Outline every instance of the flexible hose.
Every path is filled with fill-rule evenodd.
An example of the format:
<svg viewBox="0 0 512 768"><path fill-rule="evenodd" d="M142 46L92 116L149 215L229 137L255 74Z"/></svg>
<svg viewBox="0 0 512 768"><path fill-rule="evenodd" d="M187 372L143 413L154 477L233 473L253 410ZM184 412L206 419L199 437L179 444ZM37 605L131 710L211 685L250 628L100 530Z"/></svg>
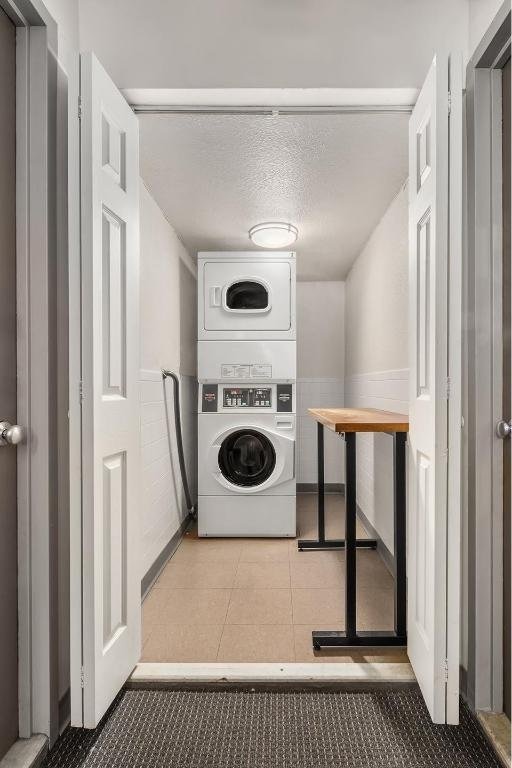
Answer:
<svg viewBox="0 0 512 768"><path fill-rule="evenodd" d="M164 382L164 392L165 390L165 382L166 378L171 378L173 382L174 392L174 414L178 455L181 476L185 497L187 507L189 515L194 519L197 515L197 511L195 506L192 502L186 471L184 456L182 434L180 407L180 390L179 379L177 375L171 371L162 368L162 374Z"/></svg>

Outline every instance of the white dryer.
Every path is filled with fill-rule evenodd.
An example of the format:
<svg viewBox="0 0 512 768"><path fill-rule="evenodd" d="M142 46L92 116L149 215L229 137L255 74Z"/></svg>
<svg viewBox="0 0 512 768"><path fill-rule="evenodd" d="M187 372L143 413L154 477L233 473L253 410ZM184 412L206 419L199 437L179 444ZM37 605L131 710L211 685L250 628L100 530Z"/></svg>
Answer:
<svg viewBox="0 0 512 768"><path fill-rule="evenodd" d="M198 532L200 536L222 536L295 537L296 531L295 435L296 427L294 385L262 382L245 384L202 383L200 394L198 465L199 469Z"/></svg>
<svg viewBox="0 0 512 768"><path fill-rule="evenodd" d="M198 252L198 340L294 340L296 336L296 265L294 252L253 252Z"/></svg>

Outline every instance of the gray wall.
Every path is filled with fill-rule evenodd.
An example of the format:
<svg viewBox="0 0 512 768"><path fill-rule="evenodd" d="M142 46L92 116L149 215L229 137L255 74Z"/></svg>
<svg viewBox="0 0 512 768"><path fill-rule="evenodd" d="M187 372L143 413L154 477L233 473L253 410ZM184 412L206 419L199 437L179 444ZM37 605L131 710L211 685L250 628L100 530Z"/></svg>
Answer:
<svg viewBox="0 0 512 768"><path fill-rule="evenodd" d="M44 5L58 24L58 47L56 52L58 61L56 114L57 148L56 162L57 184L56 193L57 237L56 260L53 274L55 302L53 318L54 361L55 423L57 460L54 465L56 473L53 486L54 508L56 512L54 546L50 556L54 564L52 595L55 603L53 609L57 647L52 649L53 676L51 736L57 736L59 725L66 723L69 715L69 523L70 510L69 499L69 385L68 326L69 309L68 302L68 256L70 247L76 252L78 241L77 219L72 219L78 208L78 147L79 129L77 116L79 27L78 0L44 0Z"/></svg>

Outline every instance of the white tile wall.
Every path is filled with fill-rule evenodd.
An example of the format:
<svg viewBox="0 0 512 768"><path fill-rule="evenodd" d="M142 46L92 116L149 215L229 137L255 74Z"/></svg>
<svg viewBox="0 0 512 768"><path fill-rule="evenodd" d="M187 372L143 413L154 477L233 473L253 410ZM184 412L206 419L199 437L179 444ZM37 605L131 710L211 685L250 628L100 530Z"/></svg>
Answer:
<svg viewBox="0 0 512 768"><path fill-rule="evenodd" d="M317 479L317 424L307 413L308 408L319 407L344 407L344 380L335 378L302 378L297 380L297 419L298 423L297 442L297 483L315 483ZM325 462L325 481L329 483L344 483L344 447L342 439L338 437L328 430L324 430Z"/></svg>
<svg viewBox="0 0 512 768"><path fill-rule="evenodd" d="M392 463L392 437L382 434L358 434L357 439L357 501L360 507L390 552L394 552L393 539L393 506ZM409 373L408 369L399 369L358 375L347 378L345 384L345 400L347 407L373 407L408 414L408 393Z"/></svg>
<svg viewBox="0 0 512 768"><path fill-rule="evenodd" d="M164 398L164 385L160 370L140 370L140 391L141 403L140 420L142 479L141 531L142 545L141 577L145 575L180 526L187 512L182 489L174 430L173 407L173 387L170 381L166 382L168 400L169 430ZM196 382L193 377L181 376L181 404L184 450L192 497L195 501L197 484L196 455Z"/></svg>

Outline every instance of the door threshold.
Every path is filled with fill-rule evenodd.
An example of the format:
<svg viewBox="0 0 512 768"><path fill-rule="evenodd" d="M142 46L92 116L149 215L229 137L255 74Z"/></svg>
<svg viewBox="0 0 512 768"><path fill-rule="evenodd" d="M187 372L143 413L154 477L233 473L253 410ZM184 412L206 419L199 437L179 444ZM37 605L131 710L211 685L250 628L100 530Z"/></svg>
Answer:
<svg viewBox="0 0 512 768"><path fill-rule="evenodd" d="M416 684L416 680L410 663L357 663L353 662L341 663L156 663L144 662L137 665L126 685L131 688L191 686L219 686L242 687L277 686L294 687L299 686L364 687L385 684L391 686L396 686Z"/></svg>
<svg viewBox="0 0 512 768"><path fill-rule="evenodd" d="M505 714L500 714L478 711L477 716L479 722L501 763L506 768L511 768L511 729L510 722Z"/></svg>
<svg viewBox="0 0 512 768"><path fill-rule="evenodd" d="M48 751L48 739L43 735L38 734L28 738L21 738L16 741L4 757L0 761L0 768L39 768L41 765Z"/></svg>

